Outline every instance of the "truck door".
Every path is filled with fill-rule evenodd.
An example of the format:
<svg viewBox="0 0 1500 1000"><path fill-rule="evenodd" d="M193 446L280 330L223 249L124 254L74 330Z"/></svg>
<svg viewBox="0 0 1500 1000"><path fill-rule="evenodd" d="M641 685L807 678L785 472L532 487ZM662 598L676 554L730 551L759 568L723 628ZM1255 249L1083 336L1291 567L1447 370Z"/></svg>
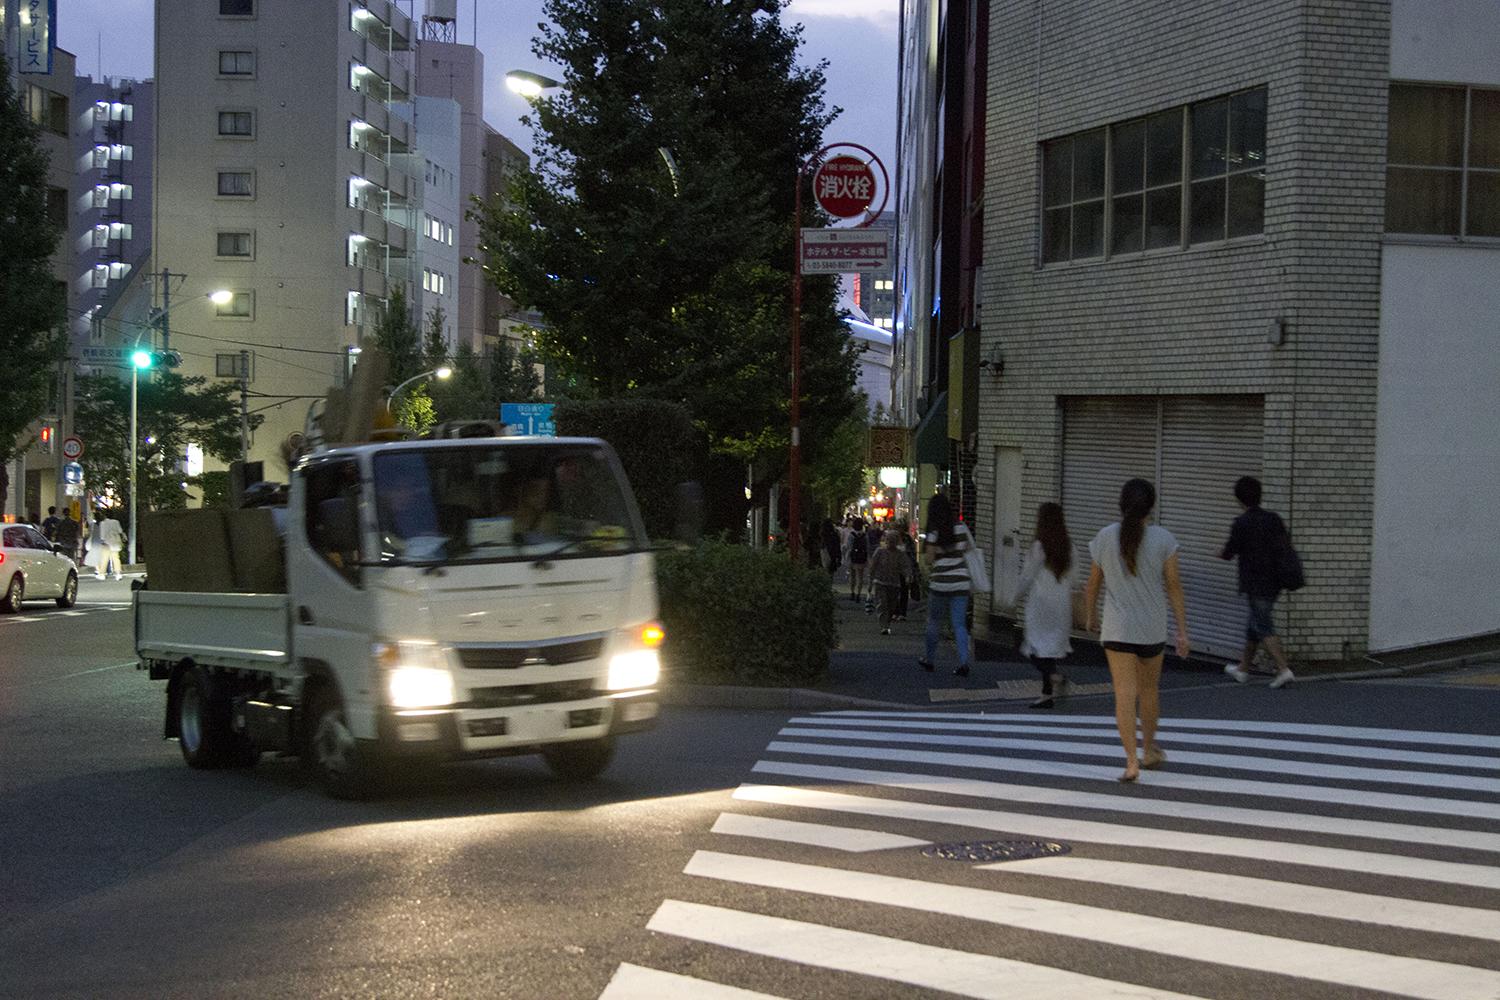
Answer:
<svg viewBox="0 0 1500 1000"><path fill-rule="evenodd" d="M370 594L362 587L361 564L366 558L359 509L362 490L358 462L351 457L335 457L311 465L302 472L303 499L296 525L288 526L295 536L288 539L288 577L295 645L299 659L327 664L337 678L349 723L356 738L375 738L376 686L371 654L372 637L368 624L372 619Z"/></svg>

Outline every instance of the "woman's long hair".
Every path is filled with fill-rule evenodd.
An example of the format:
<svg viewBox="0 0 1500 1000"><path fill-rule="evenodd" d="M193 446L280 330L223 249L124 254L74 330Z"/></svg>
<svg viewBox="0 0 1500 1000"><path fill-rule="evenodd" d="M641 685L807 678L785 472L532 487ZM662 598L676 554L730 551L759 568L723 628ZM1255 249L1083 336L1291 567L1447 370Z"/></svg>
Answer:
<svg viewBox="0 0 1500 1000"><path fill-rule="evenodd" d="M1054 502L1045 502L1038 507L1036 525L1036 538L1042 547L1047 567L1059 582L1070 568L1072 563L1072 547L1061 505Z"/></svg>
<svg viewBox="0 0 1500 1000"><path fill-rule="evenodd" d="M1119 503L1122 516L1120 537L1121 553L1128 572L1133 576L1137 574L1136 559L1138 550L1145 533L1146 519L1154 507L1156 499L1156 493L1151 483L1145 479L1135 478L1126 482L1122 488Z"/></svg>
<svg viewBox="0 0 1500 1000"><path fill-rule="evenodd" d="M946 495L940 493L935 495L928 501L926 532L936 534L935 542L938 546L945 547L953 546L957 540L954 530L954 517L952 507Z"/></svg>

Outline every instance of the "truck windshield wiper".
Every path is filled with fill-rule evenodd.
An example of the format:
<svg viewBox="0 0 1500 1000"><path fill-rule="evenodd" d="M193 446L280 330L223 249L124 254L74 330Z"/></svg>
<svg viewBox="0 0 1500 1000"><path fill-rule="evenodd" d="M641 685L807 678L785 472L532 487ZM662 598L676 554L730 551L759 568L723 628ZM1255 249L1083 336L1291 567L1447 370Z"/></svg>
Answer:
<svg viewBox="0 0 1500 1000"><path fill-rule="evenodd" d="M532 565L541 566L547 563L555 556L571 550L584 542L593 540L592 536L579 536L571 539L541 555L530 560Z"/></svg>

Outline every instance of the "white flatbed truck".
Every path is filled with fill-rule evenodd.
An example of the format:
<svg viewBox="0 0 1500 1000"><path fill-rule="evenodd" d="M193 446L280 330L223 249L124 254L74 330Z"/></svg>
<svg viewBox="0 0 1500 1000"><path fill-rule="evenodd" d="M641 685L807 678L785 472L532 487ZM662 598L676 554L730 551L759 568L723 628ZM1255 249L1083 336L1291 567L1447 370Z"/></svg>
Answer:
<svg viewBox="0 0 1500 1000"><path fill-rule="evenodd" d="M135 651L152 679L167 681L164 736L178 740L186 763L199 769L251 765L263 751L299 755L327 793L344 798L366 795L388 771L420 762L539 752L556 772L574 778L593 777L608 765L618 736L656 724L661 642L653 556L620 464L609 445L597 439L487 437L352 445L324 450L302 459L292 473L287 503L276 519L285 561L285 593L171 592L148 585L135 593Z"/></svg>

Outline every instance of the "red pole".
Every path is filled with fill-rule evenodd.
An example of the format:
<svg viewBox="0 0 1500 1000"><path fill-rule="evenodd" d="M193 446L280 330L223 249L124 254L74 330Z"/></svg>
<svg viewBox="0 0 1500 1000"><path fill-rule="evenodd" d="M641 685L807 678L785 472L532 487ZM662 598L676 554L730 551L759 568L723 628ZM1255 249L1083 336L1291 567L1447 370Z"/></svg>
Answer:
<svg viewBox="0 0 1500 1000"><path fill-rule="evenodd" d="M801 182L805 171L799 163L794 198L794 263L792 281L791 348L790 454L789 459L788 550L794 563L798 562L800 546L800 501L801 479L800 422L800 357L801 269L802 238L800 221L801 207Z"/></svg>

